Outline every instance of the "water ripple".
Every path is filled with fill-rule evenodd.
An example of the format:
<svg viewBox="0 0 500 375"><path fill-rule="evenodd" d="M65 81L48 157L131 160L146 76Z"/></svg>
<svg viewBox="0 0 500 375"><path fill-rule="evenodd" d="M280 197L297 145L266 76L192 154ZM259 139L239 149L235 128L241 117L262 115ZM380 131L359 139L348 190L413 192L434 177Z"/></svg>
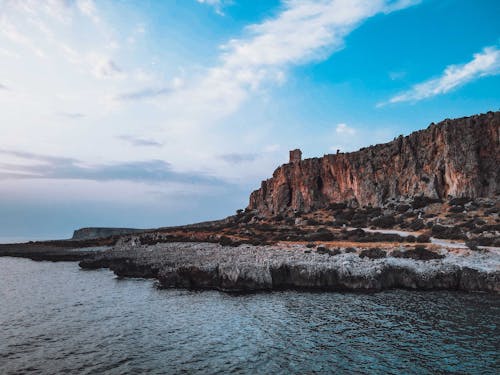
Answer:
<svg viewBox="0 0 500 375"><path fill-rule="evenodd" d="M499 333L500 297L486 294L468 294L452 292L421 292L389 291L375 294L278 292L247 295L230 295L211 291L159 290L146 280L117 279L110 271L81 272L74 263L34 262L22 259L0 258L0 374L51 374L55 373L94 374L231 373L242 374L297 373L398 374L469 373L496 374L500 372L499 357L500 337Z"/></svg>

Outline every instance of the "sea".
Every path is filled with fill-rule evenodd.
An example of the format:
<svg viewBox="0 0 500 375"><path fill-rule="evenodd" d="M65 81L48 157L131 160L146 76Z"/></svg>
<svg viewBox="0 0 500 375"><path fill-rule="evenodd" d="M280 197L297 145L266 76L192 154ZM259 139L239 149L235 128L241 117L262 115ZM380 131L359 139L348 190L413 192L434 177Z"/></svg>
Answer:
<svg viewBox="0 0 500 375"><path fill-rule="evenodd" d="M154 281L142 279L120 279L108 270L81 270L75 262L38 262L17 258L0 258L0 374L271 374L316 374L324 373L349 374L500 374L500 297L492 294L445 291L422 292L395 290L373 293L318 293L291 291L244 294L230 294L214 291L196 291L158 288Z"/></svg>

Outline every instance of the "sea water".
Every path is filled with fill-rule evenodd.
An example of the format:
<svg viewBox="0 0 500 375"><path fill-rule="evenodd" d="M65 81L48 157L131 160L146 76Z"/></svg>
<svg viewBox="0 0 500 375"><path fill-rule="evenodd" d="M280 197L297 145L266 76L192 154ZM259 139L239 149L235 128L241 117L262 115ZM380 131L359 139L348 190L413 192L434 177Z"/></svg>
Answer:
<svg viewBox="0 0 500 375"><path fill-rule="evenodd" d="M376 293L314 293L291 291L235 295L212 291L162 290L155 287L153 281L140 279L120 279L108 270L83 271L74 262L54 263L12 258L0 258L0 374L32 373L37 374L93 374L246 373L344 373L348 374L459 373L498 374L500 370L499 358L500 336L500 297L492 294L451 292L422 292L395 290Z"/></svg>

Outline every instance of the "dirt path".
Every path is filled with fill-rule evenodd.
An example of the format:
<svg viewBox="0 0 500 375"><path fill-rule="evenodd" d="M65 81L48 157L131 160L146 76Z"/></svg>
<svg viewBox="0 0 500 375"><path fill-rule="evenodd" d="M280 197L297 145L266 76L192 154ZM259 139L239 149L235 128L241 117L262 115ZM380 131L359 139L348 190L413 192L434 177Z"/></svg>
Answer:
<svg viewBox="0 0 500 375"><path fill-rule="evenodd" d="M465 242L461 241L442 239L431 237L430 239L431 243L442 247L460 249L468 249ZM398 230L382 229L377 229L361 228L366 232L373 233L392 234L396 234L402 237L406 237L412 235L416 237L422 233L416 232ZM477 246L481 249L486 249L493 252L500 253L500 247Z"/></svg>

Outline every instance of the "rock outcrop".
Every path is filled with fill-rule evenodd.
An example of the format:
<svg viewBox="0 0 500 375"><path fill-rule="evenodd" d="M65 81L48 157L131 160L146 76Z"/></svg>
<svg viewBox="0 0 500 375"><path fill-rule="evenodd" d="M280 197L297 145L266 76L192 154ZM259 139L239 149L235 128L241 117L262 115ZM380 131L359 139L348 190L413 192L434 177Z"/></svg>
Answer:
<svg viewBox="0 0 500 375"><path fill-rule="evenodd" d="M85 240L90 239L105 238L113 236L118 236L144 232L145 230L141 229L125 228L116 228L94 227L90 227L86 228L81 228L74 231L72 239L75 240Z"/></svg>
<svg viewBox="0 0 500 375"><path fill-rule="evenodd" d="M427 260L414 260L412 256L407 258L395 257L390 253L381 257L362 257L346 251L330 252L312 252L303 245L279 246L249 246L229 247L208 243L166 243L149 246L139 246L132 240L127 243L121 243L113 249L96 254L81 261L80 266L85 269L109 268L120 277L156 278L163 287L210 289L225 291L250 291L291 289L376 291L392 288L400 288L426 290L443 289L500 293L500 255L493 252L478 252L468 255L443 254L434 253L435 257L426 257Z"/></svg>
<svg viewBox="0 0 500 375"><path fill-rule="evenodd" d="M498 166L500 162L500 112L489 112L485 114L451 120L447 119L438 124L431 124L427 129L415 132L405 137L401 136L388 143L368 147L352 153L342 153L304 160L295 160L278 168L270 179L263 181L260 188L251 194L248 210L255 210L262 215L269 216L287 212L302 211L306 212L325 207L332 203L341 202L355 202L360 205L369 205L378 206L390 198L424 196L432 198L461 197L495 197L500 191L500 175Z"/></svg>

